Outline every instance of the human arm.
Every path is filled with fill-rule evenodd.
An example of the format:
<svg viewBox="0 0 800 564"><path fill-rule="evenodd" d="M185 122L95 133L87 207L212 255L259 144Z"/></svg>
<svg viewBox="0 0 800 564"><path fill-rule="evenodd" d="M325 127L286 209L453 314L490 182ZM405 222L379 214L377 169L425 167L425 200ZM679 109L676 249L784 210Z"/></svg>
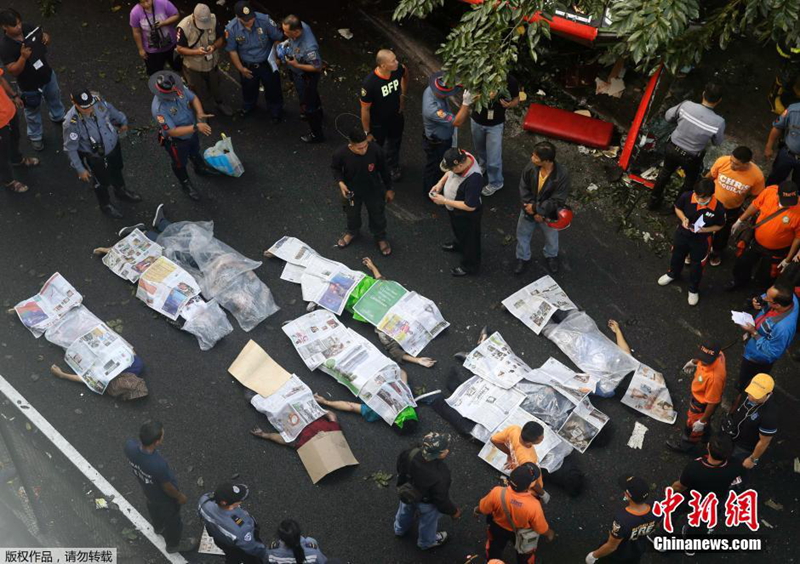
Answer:
<svg viewBox="0 0 800 564"><path fill-rule="evenodd" d="M403 354L403 361L419 365L428 368L432 367L438 362L434 359L429 357L418 357L407 354Z"/></svg>
<svg viewBox="0 0 800 564"><path fill-rule="evenodd" d="M127 129L128 120L126 115L110 103L105 101L103 101L108 111L109 119L113 125L121 129Z"/></svg>
<svg viewBox="0 0 800 564"><path fill-rule="evenodd" d="M93 255L98 256L103 256L109 253L111 249L112 248L104 247L98 247L93 250Z"/></svg>
<svg viewBox="0 0 800 564"><path fill-rule="evenodd" d="M609 532L609 536L605 543L595 550L589 553L594 559L598 559L607 556L612 553L615 552L622 540L621 538L616 538ZM595 562L587 556L586 562Z"/></svg>
<svg viewBox="0 0 800 564"><path fill-rule="evenodd" d="M199 47L193 48L189 47L187 38L182 27L178 26L176 40L176 52L180 55L185 57L188 56L201 56L207 54L203 49Z"/></svg>
<svg viewBox="0 0 800 564"><path fill-rule="evenodd" d="M23 72L29 58L32 53L32 49L24 44L20 46L20 55L14 62L5 62L5 69L13 75L18 76Z"/></svg>
<svg viewBox="0 0 800 564"><path fill-rule="evenodd" d="M470 106L467 104L462 104L459 108L453 119L453 126L457 128L464 124L469 117L470 113Z"/></svg>
<svg viewBox="0 0 800 564"><path fill-rule="evenodd" d="M668 109L665 114L665 121L672 123L676 122L679 115L679 110L682 104L682 103Z"/></svg>
<svg viewBox="0 0 800 564"><path fill-rule="evenodd" d="M618 347L628 354L632 354L632 351L624 336L622 331L617 321L613 319L609 319L608 324L609 329L615 334L616 339L616 343Z"/></svg>
<svg viewBox="0 0 800 564"><path fill-rule="evenodd" d="M78 178L87 183L91 179L91 174L86 168L78 152L80 143L77 123L73 123L72 120L68 121L65 120L62 127L63 131L63 148L68 157L71 166L78 174Z"/></svg>
<svg viewBox="0 0 800 564"><path fill-rule="evenodd" d="M161 483L161 487L164 493L168 496L176 500L178 504L182 505L187 502L187 497L177 489L177 487L170 481L166 481Z"/></svg>
<svg viewBox="0 0 800 564"><path fill-rule="evenodd" d="M132 27L132 32L133 38L137 48L139 55L143 59L147 59L148 55L144 48L141 29L140 27Z"/></svg>
<svg viewBox="0 0 800 564"><path fill-rule="evenodd" d="M455 209L470 212L474 211L480 206L480 198L483 181L481 174L473 174L463 181L459 187L459 192L463 191L464 196L463 200L453 200L446 198L440 193L434 195L431 200L438 205L447 205Z"/></svg>
<svg viewBox="0 0 800 564"><path fill-rule="evenodd" d="M178 10L173 3L168 0L164 4L165 14L169 16L163 21L156 21L156 27L159 28L172 25L178 23L180 20L180 14Z"/></svg>
<svg viewBox="0 0 800 564"><path fill-rule="evenodd" d="M8 96L12 101L17 108L17 109L21 109L23 105L21 97L17 94L6 79L1 77L2 73L2 70L0 70L0 85Z"/></svg>
<svg viewBox="0 0 800 564"><path fill-rule="evenodd" d="M717 146L721 145L724 141L724 136L726 125L724 119L721 124L717 130L714 134L711 139L713 145Z"/></svg>
<svg viewBox="0 0 800 564"><path fill-rule="evenodd" d="M751 455L746 458L742 463L742 466L747 469L752 469L757 463L756 461L762 456L772 441L773 435L766 435L760 432L759 439Z"/></svg>
<svg viewBox="0 0 800 564"><path fill-rule="evenodd" d="M525 211L528 215L533 215L535 211L534 207L536 203L536 197L531 187L531 179L534 174L538 174L535 169L533 164L530 161L523 170L518 187L522 204Z"/></svg>
<svg viewBox="0 0 800 564"><path fill-rule="evenodd" d="M400 102L399 111L400 113L404 112L405 106L405 101L407 96L407 92L409 79L409 70L407 66L403 65L404 72L400 82L401 93L400 94Z"/></svg>
<svg viewBox="0 0 800 564"><path fill-rule="evenodd" d="M769 133L767 141L765 147L764 151L764 155L767 160L771 160L774 156L774 149L775 145L779 140L783 132L783 128L773 125ZM779 119L776 123L780 122L780 119Z"/></svg>
<svg viewBox="0 0 800 564"><path fill-rule="evenodd" d="M381 177L383 184L387 191L387 198L391 192L391 197L386 201L392 201L394 194L392 187L392 181L390 172L385 159L385 155L381 147L374 143L374 147L376 151L376 166Z"/></svg>
<svg viewBox="0 0 800 564"><path fill-rule="evenodd" d="M244 66L236 50L229 50L229 54L232 64L236 68L238 72L248 79L252 79L253 75L252 71Z"/></svg>
<svg viewBox="0 0 800 564"><path fill-rule="evenodd" d="M368 135L368 140L370 141L375 140L370 131L371 123L371 103L365 103L362 96L362 100L360 106L360 113L361 123L364 130Z"/></svg>
<svg viewBox="0 0 800 564"><path fill-rule="evenodd" d="M211 127L205 122L209 117L214 117L213 114L206 114L198 97L194 95L190 103L195 113L198 122L196 125L196 130L206 135L211 135Z"/></svg>
<svg viewBox="0 0 800 564"><path fill-rule="evenodd" d="M334 179L344 198L348 198L350 194L350 191L345 181L344 170L344 160L340 151L338 151L333 154L331 161L331 169Z"/></svg>
<svg viewBox="0 0 800 564"><path fill-rule="evenodd" d="M745 211L734 223L731 228L731 233L734 235L743 228L745 222L751 217L757 214L759 210L756 206L754 201L749 204L749 205Z"/></svg>

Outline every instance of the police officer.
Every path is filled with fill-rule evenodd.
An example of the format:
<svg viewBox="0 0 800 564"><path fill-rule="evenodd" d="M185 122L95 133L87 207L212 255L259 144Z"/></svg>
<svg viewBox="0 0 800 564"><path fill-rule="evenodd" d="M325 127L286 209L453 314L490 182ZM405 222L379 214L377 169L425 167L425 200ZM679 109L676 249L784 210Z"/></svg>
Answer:
<svg viewBox="0 0 800 564"><path fill-rule="evenodd" d="M225 564L263 564L268 556L267 548L259 539L259 526L250 514L241 507L241 502L248 498L249 488L243 484L223 483L213 491L202 495L198 504L198 512L208 533L226 556Z"/></svg>
<svg viewBox="0 0 800 564"><path fill-rule="evenodd" d="M722 97L722 88L718 84L710 83L705 86L701 105L691 101L685 101L667 110L665 117L667 122L677 122L677 126L671 135L666 147L664 162L651 193L648 209L657 210L661 205L665 188L673 174L678 168L682 168L685 174L683 192L691 191L702 171L704 154L709 141L715 145L720 145L724 140L725 120L713 111Z"/></svg>
<svg viewBox="0 0 800 564"><path fill-rule="evenodd" d="M201 200L201 195L191 182L186 168L189 160L193 163L195 172L200 175L215 176L221 174L207 164L200 152L199 131L207 136L211 134L211 129L205 120L213 115L205 113L199 100L192 91L185 87L179 75L171 71L164 70L154 73L149 79L149 88L155 94L151 106L151 113L157 123L160 141L171 158L173 171L190 198L196 201Z"/></svg>
<svg viewBox="0 0 800 564"><path fill-rule="evenodd" d="M123 218L121 212L110 202L109 187L113 186L115 195L119 200L138 203L142 199L140 195L126 188L122 172L123 161L118 132L124 132L128 129L126 116L112 105L101 98L98 93L86 89L70 96L74 106L67 111L62 127L63 133L64 149L68 156L72 167L77 171L79 179L85 182L93 182L95 195L102 212L115 219Z"/></svg>
<svg viewBox="0 0 800 564"><path fill-rule="evenodd" d="M454 145L454 137L456 128L465 123L469 116L469 104L465 103L461 106L456 114L451 113L447 99L461 91L459 86L447 86L443 77L443 72L439 71L429 76L429 84L423 93L422 102L422 110L424 130L423 137L423 147L426 157L426 161L423 173L423 187L424 193L427 197L431 189L441 178L440 164L446 151Z"/></svg>
<svg viewBox="0 0 800 564"><path fill-rule="evenodd" d="M321 101L318 91L318 84L323 70L322 59L317 41L310 27L295 15L288 15L282 22L282 29L288 39L282 45L280 60L288 66L299 98L301 111L310 126L311 133L300 138L304 143L322 143L325 139L322 126L323 118L323 113Z"/></svg>
<svg viewBox="0 0 800 564"><path fill-rule="evenodd" d="M766 160L775 157L772 168L766 181L767 186L778 184L788 179L790 174L795 182L800 182L800 142L800 102L791 105L774 121L766 143L764 153ZM774 147L782 135L783 139L776 156Z"/></svg>
<svg viewBox="0 0 800 564"><path fill-rule="evenodd" d="M393 182L399 180L401 176L399 156L404 126L404 111L409 74L406 66L399 63L396 56L390 49L380 49L376 56L377 67L363 81L360 96L362 125L369 138L385 149L386 162L390 170Z"/></svg>
<svg viewBox="0 0 800 564"><path fill-rule="evenodd" d="M245 117L256 109L260 84L263 85L268 110L274 124L280 122L283 112L283 99L279 73L273 69L268 59L274 44L283 38L275 22L266 14L254 11L249 3L243 0L236 3L235 8L236 17L227 24L225 33L226 39L226 49L229 53L232 62L240 74L243 102L240 114Z"/></svg>

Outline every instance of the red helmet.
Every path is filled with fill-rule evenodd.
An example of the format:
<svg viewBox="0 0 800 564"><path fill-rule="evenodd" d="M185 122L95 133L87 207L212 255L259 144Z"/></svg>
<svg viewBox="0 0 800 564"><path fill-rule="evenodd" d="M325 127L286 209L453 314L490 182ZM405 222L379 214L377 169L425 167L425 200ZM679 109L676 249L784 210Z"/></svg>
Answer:
<svg viewBox="0 0 800 564"><path fill-rule="evenodd" d="M573 220L574 214L570 207L564 206L557 211L557 219L553 220L546 220L547 225L551 228L559 231L568 228Z"/></svg>

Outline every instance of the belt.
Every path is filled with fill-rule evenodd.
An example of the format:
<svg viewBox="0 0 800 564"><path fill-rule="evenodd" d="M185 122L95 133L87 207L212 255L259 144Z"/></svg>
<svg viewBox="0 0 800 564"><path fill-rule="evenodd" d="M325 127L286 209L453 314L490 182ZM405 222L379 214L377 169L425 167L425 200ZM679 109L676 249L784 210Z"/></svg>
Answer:
<svg viewBox="0 0 800 564"><path fill-rule="evenodd" d="M796 159L800 158L800 152L795 152L788 149L788 146L786 149L787 154L792 157Z"/></svg>
<svg viewBox="0 0 800 564"><path fill-rule="evenodd" d="M677 145L672 141L670 139L670 145L680 154L685 157L690 157L694 158L698 157L702 155L704 151L697 153L692 153L684 149Z"/></svg>
<svg viewBox="0 0 800 564"><path fill-rule="evenodd" d="M444 140L437 137L430 137L424 134L423 133L423 138L429 142L433 144L440 144L448 142L452 142L452 137L449 139Z"/></svg>
<svg viewBox="0 0 800 564"><path fill-rule="evenodd" d="M699 402L692 394L690 402L690 410L695 413L703 413L707 404Z"/></svg>
<svg viewBox="0 0 800 564"><path fill-rule="evenodd" d="M268 60L267 62L266 60L258 63L242 62L245 67L245 68L252 69L257 69L261 67L262 66L268 66Z"/></svg>

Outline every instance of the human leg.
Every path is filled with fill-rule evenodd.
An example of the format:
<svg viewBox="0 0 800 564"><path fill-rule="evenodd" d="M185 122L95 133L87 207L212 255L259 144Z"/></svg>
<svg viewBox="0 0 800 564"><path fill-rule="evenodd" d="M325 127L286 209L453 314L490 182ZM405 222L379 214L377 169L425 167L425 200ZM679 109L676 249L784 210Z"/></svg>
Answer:
<svg viewBox="0 0 800 564"><path fill-rule="evenodd" d="M691 259L689 281L688 292L698 293L699 287L702 278L705 265L708 259L710 248L710 236L706 237L692 237L689 247L689 255Z"/></svg>
<svg viewBox="0 0 800 564"><path fill-rule="evenodd" d="M742 213L741 207L725 210L726 219L725 223L721 229L713 234L712 249L712 257L716 257L720 256L726 247L729 241L732 226ZM711 265L714 265L713 260Z"/></svg>
<svg viewBox="0 0 800 564"><path fill-rule="evenodd" d="M303 94L301 100L301 108L305 113L311 132L311 137L306 136L302 139L307 142L319 142L324 141L323 124L323 111L318 89L320 77L320 73L315 72L313 73L303 73L302 78L304 83Z"/></svg>
<svg viewBox="0 0 800 564"><path fill-rule="evenodd" d="M273 71L269 64L260 66L258 70L261 72L261 80L263 84L267 109L271 117L275 120L280 119L283 114L283 108L284 104L283 95L281 87L280 75L278 71Z"/></svg>
<svg viewBox="0 0 800 564"><path fill-rule="evenodd" d="M359 234L362 223L362 214L361 214L363 199L360 197L353 196L349 199L342 198L342 204L346 217L346 233L356 237Z"/></svg>
<svg viewBox="0 0 800 564"><path fill-rule="evenodd" d="M145 62L145 66L148 76L152 76L156 72L163 70L167 59L164 53L147 53L147 57L144 62Z"/></svg>
<svg viewBox="0 0 800 564"><path fill-rule="evenodd" d="M559 248L559 232L556 230L550 227L543 222L539 223L534 223L534 225L538 227L542 232L544 236L545 244L543 248L543 255L547 258L555 258L558 256Z"/></svg>
<svg viewBox="0 0 800 564"><path fill-rule="evenodd" d="M423 147L426 159L423 174L423 192L426 198L434 185L441 179L443 174L440 168L440 164L446 151L451 145L452 139L433 141L423 136Z"/></svg>
<svg viewBox="0 0 800 564"><path fill-rule="evenodd" d="M496 125L486 128L486 167L485 171L488 181L489 186L495 189L501 189L504 184L502 154L502 143L504 128L504 124L501 123Z"/></svg>
<svg viewBox="0 0 800 564"><path fill-rule="evenodd" d="M8 128L9 136L6 141L8 145L7 150L2 150L2 154L8 154L9 160L12 166L24 165L25 160L19 148L20 135L19 118L19 114L15 112L15 114L5 128Z"/></svg>
<svg viewBox="0 0 800 564"><path fill-rule="evenodd" d="M685 158L684 162L681 166L684 172L684 177L683 192L692 191L702 170L704 153L699 155Z"/></svg>
<svg viewBox="0 0 800 564"><path fill-rule="evenodd" d="M517 242L515 255L518 260L527 261L531 260L531 241L533 234L536 229L536 222L528 218L524 210L520 212L517 224L516 235Z"/></svg>
<svg viewBox="0 0 800 564"><path fill-rule="evenodd" d="M427 503L417 503L418 519L418 535L417 544L420 549L427 549L437 544L438 525L441 514L438 510L435 505Z"/></svg>
<svg viewBox="0 0 800 564"><path fill-rule="evenodd" d="M736 287L742 287L749 284L752 276L753 271L758 261L762 258L762 254L751 243L737 259L733 268L733 280Z"/></svg>
<svg viewBox="0 0 800 564"><path fill-rule="evenodd" d="M36 150L42 150L43 145L41 145L43 134L42 118L41 113L42 94L38 91L26 91L21 93L24 104L24 112L26 123L27 135Z"/></svg>
<svg viewBox="0 0 800 564"><path fill-rule="evenodd" d="M478 164L484 172L486 171L487 153L486 145L487 139L487 127L477 123L474 119L470 119L471 133L472 134L473 148L475 155L478 159Z"/></svg>
<svg viewBox="0 0 800 564"><path fill-rule="evenodd" d="M376 241L382 241L386 239L386 229L387 223L385 211L385 200L384 191L380 190L374 190L364 198L364 204L366 208L368 216L368 221L369 229Z"/></svg>
<svg viewBox="0 0 800 564"><path fill-rule="evenodd" d="M768 186L780 183L788 178L791 173L794 179L793 171L800 165L797 158L789 154L787 146L782 146L778 152L773 163L771 170L766 180L766 185ZM797 180L800 180L799 175Z"/></svg>
<svg viewBox="0 0 800 564"><path fill-rule="evenodd" d="M53 71L49 82L43 87L42 92L44 98L47 103L49 112L50 119L55 122L63 121L64 116L66 112L65 108L61 99L61 93L57 78L55 71Z"/></svg>
<svg viewBox="0 0 800 564"><path fill-rule="evenodd" d="M649 209L657 209L662 203L665 189L672 175L683 163L683 159L681 155L677 153L672 143L668 141L663 165L657 177L653 187L648 205Z"/></svg>
<svg viewBox="0 0 800 564"><path fill-rule="evenodd" d="M14 181L13 171L11 166L12 160L11 154L12 152L12 133L10 123L4 127L0 128L0 181L4 186L9 184Z"/></svg>
<svg viewBox="0 0 800 564"><path fill-rule="evenodd" d="M403 536L407 534L413 524L414 517L416 512L416 504L406 504L400 501L394 522L394 532L396 536Z"/></svg>
<svg viewBox="0 0 800 564"><path fill-rule="evenodd" d="M473 274L479 271L481 263L481 211L478 210L464 215L462 221L463 225L461 238L462 256L461 266L464 271Z"/></svg>
<svg viewBox="0 0 800 564"><path fill-rule="evenodd" d="M504 550L506 546L509 542L514 543L514 533L503 528L494 523L495 522L491 520L487 528L486 555L487 560L496 559L502 559Z"/></svg>
<svg viewBox="0 0 800 564"><path fill-rule="evenodd" d="M400 151L402 142L402 138L404 130L404 115L401 113L395 116L389 124L385 148L386 163L393 175L393 180L399 179L400 166Z"/></svg>
<svg viewBox="0 0 800 564"><path fill-rule="evenodd" d="M180 506L176 501L160 502L157 503L148 501L147 506L152 522L154 530L159 534L163 536L168 548L177 546L180 542L183 527L180 512Z"/></svg>
<svg viewBox="0 0 800 564"><path fill-rule="evenodd" d="M255 71L250 71L254 73L252 77L248 78L244 75L240 73L240 81L242 92L242 106L241 111L244 113L248 113L252 111L256 108L259 89L259 78L255 73Z"/></svg>

